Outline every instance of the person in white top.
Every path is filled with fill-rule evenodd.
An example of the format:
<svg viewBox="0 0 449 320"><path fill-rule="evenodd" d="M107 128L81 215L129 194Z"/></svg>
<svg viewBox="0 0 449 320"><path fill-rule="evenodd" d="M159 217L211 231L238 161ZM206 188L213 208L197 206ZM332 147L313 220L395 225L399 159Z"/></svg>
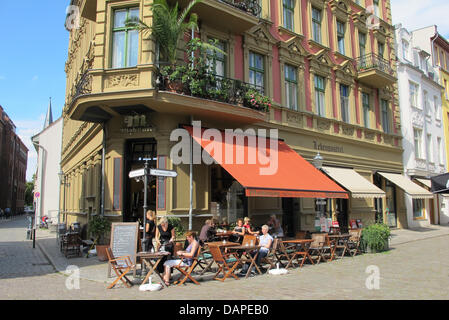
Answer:
<svg viewBox="0 0 449 320"><path fill-rule="evenodd" d="M266 257L269 252L273 242L273 237L269 234L268 233L269 228L267 225L263 225L262 228L262 234L259 238L259 245L261 246L259 250L259 253L256 259L256 264L260 267L260 263L263 258ZM245 264L240 272L241 275L246 274L247 271L249 267L249 264ZM255 273L255 267L253 267L252 273Z"/></svg>

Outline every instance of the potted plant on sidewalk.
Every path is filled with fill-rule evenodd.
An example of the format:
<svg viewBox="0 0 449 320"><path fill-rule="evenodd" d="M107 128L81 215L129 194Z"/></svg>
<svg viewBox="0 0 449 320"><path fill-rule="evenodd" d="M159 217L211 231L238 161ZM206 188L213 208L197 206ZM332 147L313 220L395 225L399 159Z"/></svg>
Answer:
<svg viewBox="0 0 449 320"><path fill-rule="evenodd" d="M382 224L378 223L379 224L373 224L367 227L362 230L361 241L361 246L363 250L369 253L375 253L385 251L389 249L390 229L386 224Z"/></svg>
<svg viewBox="0 0 449 320"><path fill-rule="evenodd" d="M89 229L91 233L95 240L97 256L100 261L107 261L108 259L106 252L107 247L109 246L109 240L106 236L110 230L111 224L109 220L103 216L99 215L94 215L89 222Z"/></svg>

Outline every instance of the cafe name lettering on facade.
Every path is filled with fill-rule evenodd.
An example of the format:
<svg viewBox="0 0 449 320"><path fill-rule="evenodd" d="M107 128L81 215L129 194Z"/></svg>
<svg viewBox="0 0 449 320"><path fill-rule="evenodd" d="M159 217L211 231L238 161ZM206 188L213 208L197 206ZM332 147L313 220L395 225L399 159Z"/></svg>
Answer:
<svg viewBox="0 0 449 320"><path fill-rule="evenodd" d="M327 145L325 145L316 141L313 141L314 149L319 151L323 151L339 153L344 153L344 149L343 146Z"/></svg>
<svg viewBox="0 0 449 320"><path fill-rule="evenodd" d="M149 117L145 114L136 114L132 115L127 115L123 117L123 122L121 130L122 133L126 133L130 134L135 133L152 132L153 128L149 121Z"/></svg>

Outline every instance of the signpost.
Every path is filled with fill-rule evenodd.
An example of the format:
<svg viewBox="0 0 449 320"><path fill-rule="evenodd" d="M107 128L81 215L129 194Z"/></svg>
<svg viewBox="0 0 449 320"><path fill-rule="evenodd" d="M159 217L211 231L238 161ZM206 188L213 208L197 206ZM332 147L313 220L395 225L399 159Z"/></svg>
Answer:
<svg viewBox="0 0 449 320"><path fill-rule="evenodd" d="M146 213L148 208L147 201L148 179L149 176L176 178L177 176L177 172L168 170L160 169L154 169L148 168L148 161L145 161L144 168L136 170L131 171L129 174L129 178L134 179L138 181L143 180L144 184L144 194L143 217L143 232L142 247L142 251L146 250L145 249L145 244L147 240L146 237Z"/></svg>

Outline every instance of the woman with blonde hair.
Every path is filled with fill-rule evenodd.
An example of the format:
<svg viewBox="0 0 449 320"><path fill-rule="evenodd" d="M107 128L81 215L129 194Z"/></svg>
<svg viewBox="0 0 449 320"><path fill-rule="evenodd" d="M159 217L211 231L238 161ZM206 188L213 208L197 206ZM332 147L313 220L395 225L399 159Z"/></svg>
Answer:
<svg viewBox="0 0 449 320"><path fill-rule="evenodd" d="M146 213L146 224L145 229L146 235L145 250L146 252L150 252L153 248L153 238L155 237L156 229L156 212L152 210L148 210Z"/></svg>
<svg viewBox="0 0 449 320"><path fill-rule="evenodd" d="M259 233L260 232L254 231L254 233L251 229L251 227L250 223L251 219L249 217L245 217L244 219L244 223L243 227L245 228L247 233L254 235L258 235Z"/></svg>

